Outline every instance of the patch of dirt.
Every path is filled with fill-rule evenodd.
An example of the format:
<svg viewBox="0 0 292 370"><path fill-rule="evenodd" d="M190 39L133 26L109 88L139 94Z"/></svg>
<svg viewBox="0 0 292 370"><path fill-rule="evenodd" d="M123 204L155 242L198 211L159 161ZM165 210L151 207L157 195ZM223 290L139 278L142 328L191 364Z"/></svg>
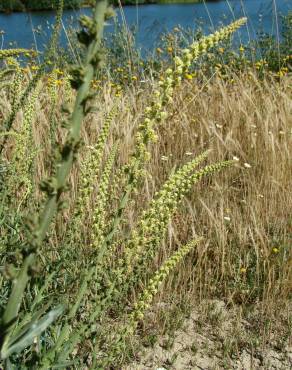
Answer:
<svg viewBox="0 0 292 370"><path fill-rule="evenodd" d="M123 368L123 370L215 370L227 369L230 370L255 370L259 369L272 370L292 370L292 353L291 338L283 339L280 346L271 340L261 350L257 344L260 340L252 332L251 328L255 323L242 320L230 309L226 308L224 302L218 301L212 301L210 313L208 320L199 312L192 312L190 316L186 319L182 328L167 336L161 336L153 347L149 347L145 348L138 354L135 362Z"/></svg>

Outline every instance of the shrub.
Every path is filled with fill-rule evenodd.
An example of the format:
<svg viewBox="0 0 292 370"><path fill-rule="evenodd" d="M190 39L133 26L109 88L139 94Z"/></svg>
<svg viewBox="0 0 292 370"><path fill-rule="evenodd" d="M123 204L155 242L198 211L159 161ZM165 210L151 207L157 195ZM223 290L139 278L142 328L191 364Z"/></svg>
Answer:
<svg viewBox="0 0 292 370"><path fill-rule="evenodd" d="M24 6L21 0L2 0L0 4L0 11L14 11L12 10L18 11L22 11L24 10Z"/></svg>

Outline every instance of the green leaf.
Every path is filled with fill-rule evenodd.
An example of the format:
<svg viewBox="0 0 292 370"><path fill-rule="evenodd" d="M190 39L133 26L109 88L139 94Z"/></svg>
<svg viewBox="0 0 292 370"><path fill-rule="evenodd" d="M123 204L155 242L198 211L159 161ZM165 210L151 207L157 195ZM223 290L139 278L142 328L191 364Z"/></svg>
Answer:
<svg viewBox="0 0 292 370"><path fill-rule="evenodd" d="M4 367L6 370L16 370L16 366L11 363L9 359L8 358L5 362Z"/></svg>
<svg viewBox="0 0 292 370"><path fill-rule="evenodd" d="M5 329L10 326L17 317L23 295L27 284L30 278L28 269L32 266L35 257L33 253L26 258L20 271L16 279L14 279L12 291L9 298L2 320L2 325Z"/></svg>
<svg viewBox="0 0 292 370"><path fill-rule="evenodd" d="M47 304L34 314L30 313L26 314L22 320L22 321L18 323L16 328L15 329L13 333L12 331L10 337L13 337L13 340L9 340L7 341L8 345L13 341L13 343L17 342L18 340L19 339L23 337L32 325L36 323L39 319L48 309L51 304L50 300Z"/></svg>
<svg viewBox="0 0 292 370"><path fill-rule="evenodd" d="M5 348L2 349L1 358L5 359L13 353L18 353L33 343L34 339L42 333L63 313L64 307L62 306L58 306L45 315L41 319L30 325L25 333L23 333L22 337L12 338Z"/></svg>
<svg viewBox="0 0 292 370"><path fill-rule="evenodd" d="M55 365L52 365L51 369L60 369L67 368L68 370L68 366L77 365L77 361L65 361L67 362L63 362Z"/></svg>

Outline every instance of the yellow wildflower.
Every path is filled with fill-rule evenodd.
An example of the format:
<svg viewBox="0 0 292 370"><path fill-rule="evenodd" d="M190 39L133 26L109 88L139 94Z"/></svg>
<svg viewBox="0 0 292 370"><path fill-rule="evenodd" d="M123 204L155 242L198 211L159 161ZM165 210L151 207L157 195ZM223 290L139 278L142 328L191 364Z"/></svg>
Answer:
<svg viewBox="0 0 292 370"><path fill-rule="evenodd" d="M56 87L57 86L61 86L63 83L63 81L59 79L56 79L55 82Z"/></svg>
<svg viewBox="0 0 292 370"><path fill-rule="evenodd" d="M65 73L59 69L55 69L54 72L55 73L59 75L63 75Z"/></svg>

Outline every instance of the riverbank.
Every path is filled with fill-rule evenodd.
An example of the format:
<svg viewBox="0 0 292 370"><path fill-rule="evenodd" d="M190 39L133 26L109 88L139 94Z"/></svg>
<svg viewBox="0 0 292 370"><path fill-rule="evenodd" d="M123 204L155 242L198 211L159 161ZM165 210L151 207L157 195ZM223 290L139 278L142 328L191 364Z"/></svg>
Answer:
<svg viewBox="0 0 292 370"><path fill-rule="evenodd" d="M46 11L55 9L54 5L51 1L45 0L35 1L37 0L28 0L25 5L22 0L3 0L2 4L0 4L0 13L22 12L27 11ZM180 4L187 3L185 4L194 3L198 3L202 0L122 0L121 3L124 6L138 5L159 4ZM64 9L77 9L88 6L88 2L80 0L64 0ZM120 2L117 0L112 0L111 3L115 6L119 6Z"/></svg>
<svg viewBox="0 0 292 370"><path fill-rule="evenodd" d="M48 10L52 10L56 8L57 2L46 0L30 0L26 1L20 0L3 0L0 5L0 12L9 13L14 12L33 11ZM84 4L84 0L64 0L64 8L69 9L80 8Z"/></svg>

